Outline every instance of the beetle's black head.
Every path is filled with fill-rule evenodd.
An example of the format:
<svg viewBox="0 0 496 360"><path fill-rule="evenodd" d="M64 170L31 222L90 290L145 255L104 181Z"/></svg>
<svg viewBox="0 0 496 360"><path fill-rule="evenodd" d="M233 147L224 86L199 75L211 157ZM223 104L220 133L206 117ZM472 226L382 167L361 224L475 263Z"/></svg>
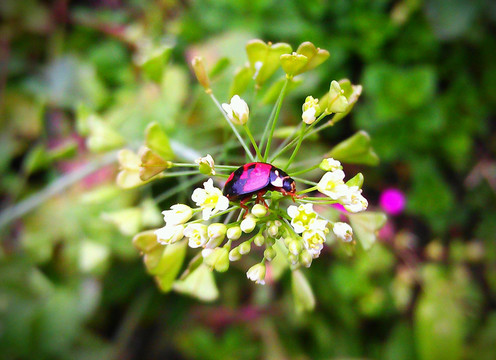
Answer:
<svg viewBox="0 0 496 360"><path fill-rule="evenodd" d="M282 188L287 192L290 193L294 193L296 192L296 188L295 181L291 178L289 176L284 179Z"/></svg>

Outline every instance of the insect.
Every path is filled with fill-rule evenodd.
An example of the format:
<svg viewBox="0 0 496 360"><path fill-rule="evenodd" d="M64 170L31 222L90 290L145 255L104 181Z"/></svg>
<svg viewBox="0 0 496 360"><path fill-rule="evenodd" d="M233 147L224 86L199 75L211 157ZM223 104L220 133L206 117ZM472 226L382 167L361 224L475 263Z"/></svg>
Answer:
<svg viewBox="0 0 496 360"><path fill-rule="evenodd" d="M282 170L270 164L261 162L251 162L240 167L231 174L224 185L223 194L231 201L235 201L240 200L240 206L248 211L245 203L252 199L253 195L257 195L256 203L262 203L268 207L262 196L269 190L281 192L284 196L289 195L294 199L296 196L296 186L294 180L286 173Z"/></svg>

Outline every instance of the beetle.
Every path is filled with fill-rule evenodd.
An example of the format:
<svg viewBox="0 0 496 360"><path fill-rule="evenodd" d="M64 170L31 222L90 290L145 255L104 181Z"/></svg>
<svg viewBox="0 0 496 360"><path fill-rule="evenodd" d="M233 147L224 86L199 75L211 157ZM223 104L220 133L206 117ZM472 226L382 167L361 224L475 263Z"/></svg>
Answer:
<svg viewBox="0 0 496 360"><path fill-rule="evenodd" d="M297 195L295 181L284 171L268 163L260 162L251 162L240 167L229 176L224 186L223 193L230 201L240 201L241 207L248 210L244 203L252 199L253 195L257 195L256 203L262 203L268 207L262 196L268 191L279 191L285 196L289 195L294 199Z"/></svg>

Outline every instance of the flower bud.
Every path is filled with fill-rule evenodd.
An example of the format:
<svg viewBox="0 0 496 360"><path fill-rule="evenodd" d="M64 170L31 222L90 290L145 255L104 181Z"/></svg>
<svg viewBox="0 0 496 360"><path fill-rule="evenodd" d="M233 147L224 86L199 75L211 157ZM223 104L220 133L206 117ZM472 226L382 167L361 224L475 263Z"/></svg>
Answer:
<svg viewBox="0 0 496 360"><path fill-rule="evenodd" d="M288 253L288 258L291 264L291 265L295 265L298 264L299 258L298 256L291 253L289 255Z"/></svg>
<svg viewBox="0 0 496 360"><path fill-rule="evenodd" d="M193 211L189 206L182 204L176 204L171 206L171 210L167 210L162 212L164 217L164 221L169 225L177 225L186 223L193 215Z"/></svg>
<svg viewBox="0 0 496 360"><path fill-rule="evenodd" d="M291 254L297 255L300 253L301 249L301 244L299 241L295 240L294 240L290 242L288 246L288 249Z"/></svg>
<svg viewBox="0 0 496 360"><path fill-rule="evenodd" d="M253 242L254 242L256 246L262 246L265 242L265 238L262 234L258 234L254 237Z"/></svg>
<svg viewBox="0 0 496 360"><path fill-rule="evenodd" d="M266 241L266 245L270 247L273 246L274 246L275 242L276 239L272 237L267 237L265 241Z"/></svg>
<svg viewBox="0 0 496 360"><path fill-rule="evenodd" d="M214 169L215 165L214 160L210 154L208 154L204 157L202 157L195 160L195 164L196 162L199 166L199 172L205 175L214 175L216 174Z"/></svg>
<svg viewBox="0 0 496 360"><path fill-rule="evenodd" d="M272 237L276 237L279 231L279 227L275 225L271 225L267 230L268 235Z"/></svg>
<svg viewBox="0 0 496 360"><path fill-rule="evenodd" d="M210 85L209 78L204 65L204 61L203 57L197 56L192 60L192 66L196 76L199 82L206 90L210 90Z"/></svg>
<svg viewBox="0 0 496 360"><path fill-rule="evenodd" d="M207 232L209 239L209 240L206 245L207 248L214 248L221 244L224 239L226 232L226 225L221 223L213 223L208 226Z"/></svg>
<svg viewBox="0 0 496 360"><path fill-rule="evenodd" d="M216 248L214 249L205 249L201 252L204 259L204 263L219 272L224 272L228 270L229 266L229 256L227 248Z"/></svg>
<svg viewBox="0 0 496 360"><path fill-rule="evenodd" d="M267 210L265 206L260 204L256 204L252 207L251 212L252 214L258 218L264 217L267 213Z"/></svg>
<svg viewBox="0 0 496 360"><path fill-rule="evenodd" d="M316 117L320 115L321 111L320 107L318 103L319 99L315 99L311 96L307 96L303 105L302 108L303 113L302 114L302 119L305 123L309 125L313 123L316 119Z"/></svg>
<svg viewBox="0 0 496 360"><path fill-rule="evenodd" d="M238 226L234 226L227 229L227 238L231 240L235 240L239 239L242 233L241 228Z"/></svg>
<svg viewBox="0 0 496 360"><path fill-rule="evenodd" d="M249 233L253 231L256 226L256 219L253 215L249 214L241 223L240 226L241 230L245 233Z"/></svg>
<svg viewBox="0 0 496 360"><path fill-rule="evenodd" d="M249 241L247 241L242 243L238 246L239 252L242 255L244 255L249 253L251 249L251 242Z"/></svg>
<svg viewBox="0 0 496 360"><path fill-rule="evenodd" d="M241 255L239 251L238 247L237 247L233 249L229 252L229 260L232 261L236 261L240 259L241 259Z"/></svg>
<svg viewBox="0 0 496 360"><path fill-rule="evenodd" d="M228 117L231 122L238 125L244 125L248 121L249 115L249 109L247 103L237 95L234 95L231 99L230 104L223 103L222 106Z"/></svg>
<svg viewBox="0 0 496 360"><path fill-rule="evenodd" d="M266 266L262 263L258 263L250 268L247 272L247 278L257 283L257 284L261 284L264 285L265 283Z"/></svg>
<svg viewBox="0 0 496 360"><path fill-rule="evenodd" d="M340 162L339 161L332 158L324 158L319 165L319 168L323 170L323 171L327 171L332 172L336 170L342 170L343 168Z"/></svg>
<svg viewBox="0 0 496 360"><path fill-rule="evenodd" d="M155 235L157 236L157 240L160 244L167 245L172 244L182 239L184 230L184 225L180 224L181 225L167 225L155 231Z"/></svg>
<svg viewBox="0 0 496 360"><path fill-rule="evenodd" d="M313 256L306 250L303 250L300 254L300 263L304 266L308 268L310 267L313 260Z"/></svg>
<svg viewBox="0 0 496 360"><path fill-rule="evenodd" d="M272 261L275 257L277 254L273 247L269 247L265 249L264 254L265 259L269 260L267 261Z"/></svg>

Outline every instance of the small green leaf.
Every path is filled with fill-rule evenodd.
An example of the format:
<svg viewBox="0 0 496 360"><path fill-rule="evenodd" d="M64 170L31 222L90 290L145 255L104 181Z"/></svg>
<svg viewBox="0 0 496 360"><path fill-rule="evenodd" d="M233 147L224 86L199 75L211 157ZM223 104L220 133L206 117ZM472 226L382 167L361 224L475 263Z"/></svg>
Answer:
<svg viewBox="0 0 496 360"><path fill-rule="evenodd" d="M381 212L366 211L366 212L357 213L353 214L348 214L349 220L355 234L363 248L367 251L374 244L377 238L375 233L382 228L386 222L387 218L385 214Z"/></svg>
<svg viewBox="0 0 496 360"><path fill-rule="evenodd" d="M280 59L281 55L291 53L292 49L290 45L285 43L267 44L260 40L250 40L246 46L246 49L251 69L254 75L254 79L258 86L262 86L267 79L271 77L280 65Z"/></svg>
<svg viewBox="0 0 496 360"><path fill-rule="evenodd" d="M362 173L357 173L355 176L346 182L346 185L350 187L355 186L359 186L357 187L361 189L364 181L364 177Z"/></svg>
<svg viewBox="0 0 496 360"><path fill-rule="evenodd" d="M209 73L209 76L212 78L222 75L229 66L231 64L231 60L227 57L222 57L222 58L217 61L217 62L212 68Z"/></svg>
<svg viewBox="0 0 496 360"><path fill-rule="evenodd" d="M149 272L156 275L156 281L161 291L166 292L170 291L172 288L175 280L181 268L185 258L187 247L187 241L185 240L169 245L166 245L157 266Z"/></svg>
<svg viewBox="0 0 496 360"><path fill-rule="evenodd" d="M175 156L170 145L168 137L157 122L153 122L148 125L145 131L145 142L146 146L157 153L161 157L165 160L171 159Z"/></svg>
<svg viewBox="0 0 496 360"><path fill-rule="evenodd" d="M289 267L289 264L287 259L288 251L285 245L281 243L281 240L276 240L275 244L274 244L273 248L276 252L275 258L270 262L270 266L272 271L272 275L275 280L278 280Z"/></svg>
<svg viewBox="0 0 496 360"><path fill-rule="evenodd" d="M230 90L230 97L237 95L241 95L245 92L249 85L252 80L253 72L249 66L245 66L237 70L234 76L232 84Z"/></svg>
<svg viewBox="0 0 496 360"><path fill-rule="evenodd" d="M88 119L89 135L86 141L86 143L90 151L95 152L102 152L118 148L124 145L125 141L123 137L114 129L107 123L95 115L90 115Z"/></svg>
<svg viewBox="0 0 496 360"><path fill-rule="evenodd" d="M50 156L46 149L44 145L40 144L29 151L23 163L23 169L26 174L30 174L34 172L47 167L51 162Z"/></svg>
<svg viewBox="0 0 496 360"><path fill-rule="evenodd" d="M113 224L117 227L122 234L126 235L131 236L135 234L141 229L142 223L142 210L136 206L131 208L123 209L117 211L104 213L101 215L104 220Z"/></svg>
<svg viewBox="0 0 496 360"><path fill-rule="evenodd" d="M308 62L308 58L306 56L293 52L295 53L289 54L283 54L280 58L281 66L285 73L290 77L292 77L300 72Z"/></svg>
<svg viewBox="0 0 496 360"><path fill-rule="evenodd" d="M147 49L145 53L141 54L141 57L139 63L146 77L154 82L159 83L162 81L164 71L168 60L172 52L172 48L169 46L161 46L156 48Z"/></svg>
<svg viewBox="0 0 496 360"><path fill-rule="evenodd" d="M300 313L306 311L312 311L315 307L315 298L311 286L300 270L292 270L292 290L294 302L296 310Z"/></svg>
<svg viewBox="0 0 496 360"><path fill-rule="evenodd" d="M349 138L336 145L326 156L331 157L345 163L362 164L375 166L379 163L379 159L377 155L374 151L371 146L370 136L364 131L360 131Z"/></svg>
<svg viewBox="0 0 496 360"><path fill-rule="evenodd" d="M134 236L132 242L135 247L142 252L146 253L150 252L158 246L163 246L158 243L157 238L154 232L156 230L148 230L139 233Z"/></svg>
<svg viewBox="0 0 496 360"><path fill-rule="evenodd" d="M212 271L205 265L200 265L183 280L176 281L173 286L173 290L196 298L203 301L213 301L217 299L219 294Z"/></svg>

